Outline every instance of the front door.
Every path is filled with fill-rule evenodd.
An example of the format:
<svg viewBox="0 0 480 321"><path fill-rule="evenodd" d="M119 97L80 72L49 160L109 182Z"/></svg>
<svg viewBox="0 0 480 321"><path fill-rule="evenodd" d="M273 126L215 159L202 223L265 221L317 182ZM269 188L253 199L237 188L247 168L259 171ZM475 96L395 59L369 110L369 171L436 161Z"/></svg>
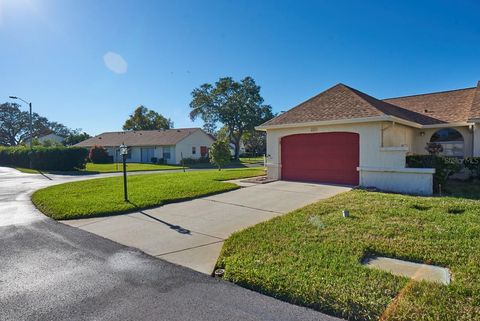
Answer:
<svg viewBox="0 0 480 321"><path fill-rule="evenodd" d="M154 158L154 149L152 148L141 148L141 162L144 163L150 163L152 158L153 156Z"/></svg>

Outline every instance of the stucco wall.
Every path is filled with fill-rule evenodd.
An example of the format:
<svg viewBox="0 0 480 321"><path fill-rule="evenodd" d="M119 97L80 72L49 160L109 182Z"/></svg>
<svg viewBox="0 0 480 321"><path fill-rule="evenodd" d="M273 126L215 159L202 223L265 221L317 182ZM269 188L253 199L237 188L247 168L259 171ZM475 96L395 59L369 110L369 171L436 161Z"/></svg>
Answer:
<svg viewBox="0 0 480 321"><path fill-rule="evenodd" d="M439 128L418 129L414 128L416 129L412 129L414 139L412 141L412 147L410 152L413 154L427 154L425 148L427 144L430 140L432 136ZM473 152L473 132L466 126L461 127L451 127L457 130L461 133L464 139L464 149L465 157L471 157ZM423 135L420 133L424 133Z"/></svg>
<svg viewBox="0 0 480 321"><path fill-rule="evenodd" d="M382 123L376 122L374 123L352 124L311 127L303 127L283 129L273 129L267 131L267 161L268 175L270 178L277 179L281 178L281 149L280 142L282 137L295 134L330 132L352 132L360 134L360 158L359 162L361 167L365 166L386 167L405 167L405 160L406 150L398 150L394 151L381 149L382 137Z"/></svg>
<svg viewBox="0 0 480 321"><path fill-rule="evenodd" d="M478 123L476 123L474 129L474 135L473 133L474 139L474 151L473 156L478 157L480 157L480 122Z"/></svg>
<svg viewBox="0 0 480 321"><path fill-rule="evenodd" d="M389 170L382 168L359 168L360 176L360 185L367 187L375 187L384 191L414 194L421 195L431 195L433 192L433 169L416 168L394 169Z"/></svg>
<svg viewBox="0 0 480 321"><path fill-rule="evenodd" d="M183 154L183 158L201 158L201 151L200 147L203 146L210 148L214 141L211 137L201 130L197 130L197 131L193 133L181 141L177 143L175 150L175 155L177 162L181 162L181 157ZM192 154L192 147L196 147L196 154Z"/></svg>

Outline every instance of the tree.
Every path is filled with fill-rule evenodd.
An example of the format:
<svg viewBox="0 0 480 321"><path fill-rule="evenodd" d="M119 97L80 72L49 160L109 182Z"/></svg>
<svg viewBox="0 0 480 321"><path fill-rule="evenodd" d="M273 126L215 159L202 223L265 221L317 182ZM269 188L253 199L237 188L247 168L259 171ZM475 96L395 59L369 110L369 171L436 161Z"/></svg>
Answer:
<svg viewBox="0 0 480 321"><path fill-rule="evenodd" d="M0 105L0 145L11 146L15 146L30 136L29 129L29 117L28 113L21 111L18 104L14 103L5 103Z"/></svg>
<svg viewBox="0 0 480 321"><path fill-rule="evenodd" d="M83 141L89 138L91 138L91 136L85 132L81 132L80 128L75 130L71 131L72 132L68 135L66 137L63 143L64 143L65 146L71 146Z"/></svg>
<svg viewBox="0 0 480 321"><path fill-rule="evenodd" d="M268 105L263 105L264 101L260 94L260 88L251 77L246 77L239 82L235 81L230 77L225 77L218 80L214 85L206 83L193 90L191 94L192 96L190 118L194 120L199 117L205 122L204 128L209 132L216 128L216 123L221 123L227 128L229 139L235 146L235 158L238 159L239 155L241 137L245 132L254 130L254 127L259 125L273 117L272 108Z"/></svg>
<svg viewBox="0 0 480 321"><path fill-rule="evenodd" d="M123 130L151 130L168 129L173 128L173 122L160 114L141 105L135 109L132 115L130 115L128 120L123 124Z"/></svg>
<svg viewBox="0 0 480 321"><path fill-rule="evenodd" d="M220 140L216 140L212 145L209 151L209 154L210 162L218 167L218 170L221 170L221 168L228 164L230 160L230 151L229 146L227 142Z"/></svg>
<svg viewBox="0 0 480 321"><path fill-rule="evenodd" d="M246 151L247 151L256 155L262 155L266 153L266 134L265 132L257 131L254 130L252 131L245 132L242 138L243 143L244 143Z"/></svg>

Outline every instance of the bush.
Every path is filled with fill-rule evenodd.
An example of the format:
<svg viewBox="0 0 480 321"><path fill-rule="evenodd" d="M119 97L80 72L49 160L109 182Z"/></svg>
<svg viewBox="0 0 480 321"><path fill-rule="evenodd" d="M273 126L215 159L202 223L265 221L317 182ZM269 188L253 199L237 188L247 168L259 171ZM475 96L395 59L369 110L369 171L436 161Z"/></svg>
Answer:
<svg viewBox="0 0 480 321"><path fill-rule="evenodd" d="M444 186L448 178L453 174L459 172L462 168L462 164L459 158L451 157L447 157L436 155L413 155L406 158L407 167L414 168L434 168L435 170L433 177L434 190L438 192L439 185Z"/></svg>
<svg viewBox="0 0 480 321"><path fill-rule="evenodd" d="M184 158L183 160L183 164L185 165L189 165L202 164L209 163L209 159L206 157L202 157L198 158Z"/></svg>
<svg viewBox="0 0 480 321"><path fill-rule="evenodd" d="M33 169L42 170L71 171L85 168L86 160L88 152L86 149L77 147L45 147L37 146L32 150L26 147L0 147L0 165L29 168L31 161Z"/></svg>
<svg viewBox="0 0 480 321"><path fill-rule="evenodd" d="M229 145L225 142L220 140L216 140L212 145L210 149L209 154L210 162L218 167L219 170L230 162L230 155L231 157Z"/></svg>
<svg viewBox="0 0 480 321"><path fill-rule="evenodd" d="M157 164L158 162L158 158L156 157L152 157L151 160L152 165L153 164Z"/></svg>
<svg viewBox="0 0 480 321"><path fill-rule="evenodd" d="M90 149L89 154L89 158L92 163L98 164L102 164L113 163L113 157L108 155L108 154L107 150L102 146L96 145Z"/></svg>
<svg viewBox="0 0 480 321"><path fill-rule="evenodd" d="M469 170L470 170L473 177L474 178L480 178L480 157L469 157L464 159L464 166Z"/></svg>

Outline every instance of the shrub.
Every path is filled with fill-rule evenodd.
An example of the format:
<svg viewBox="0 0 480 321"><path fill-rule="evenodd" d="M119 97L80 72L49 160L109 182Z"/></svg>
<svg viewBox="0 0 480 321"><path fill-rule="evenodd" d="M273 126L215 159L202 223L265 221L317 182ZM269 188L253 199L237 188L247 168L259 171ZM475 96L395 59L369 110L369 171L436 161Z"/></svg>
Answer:
<svg viewBox="0 0 480 321"><path fill-rule="evenodd" d="M158 158L156 157L152 157L151 159L151 163L156 164L158 163Z"/></svg>
<svg viewBox="0 0 480 321"><path fill-rule="evenodd" d="M32 164L32 169L45 170L70 171L85 168L86 160L88 152L86 149L77 147L47 147L35 146L33 151L26 147L0 147L0 165L30 168L30 161Z"/></svg>
<svg viewBox="0 0 480 321"><path fill-rule="evenodd" d="M191 165L200 164L209 163L209 159L206 157L201 157L199 158L183 158L183 164L186 165Z"/></svg>
<svg viewBox="0 0 480 321"><path fill-rule="evenodd" d="M464 165L467 169L471 171L473 178L480 178L480 157L469 157L464 159Z"/></svg>
<svg viewBox="0 0 480 321"><path fill-rule="evenodd" d="M109 156L107 151L103 146L95 145L90 149L89 154L89 158L92 163L99 164L113 163L113 157Z"/></svg>
<svg viewBox="0 0 480 321"><path fill-rule="evenodd" d="M229 145L225 142L220 140L216 140L212 145L210 149L209 154L210 162L218 167L219 170L230 162L230 155L231 157Z"/></svg>
<svg viewBox="0 0 480 321"><path fill-rule="evenodd" d="M460 159L453 157L447 157L436 155L413 155L406 158L407 167L416 168L434 168L435 170L433 177L434 190L438 192L439 185L444 185L449 177L453 174L458 172L462 169L462 165Z"/></svg>

